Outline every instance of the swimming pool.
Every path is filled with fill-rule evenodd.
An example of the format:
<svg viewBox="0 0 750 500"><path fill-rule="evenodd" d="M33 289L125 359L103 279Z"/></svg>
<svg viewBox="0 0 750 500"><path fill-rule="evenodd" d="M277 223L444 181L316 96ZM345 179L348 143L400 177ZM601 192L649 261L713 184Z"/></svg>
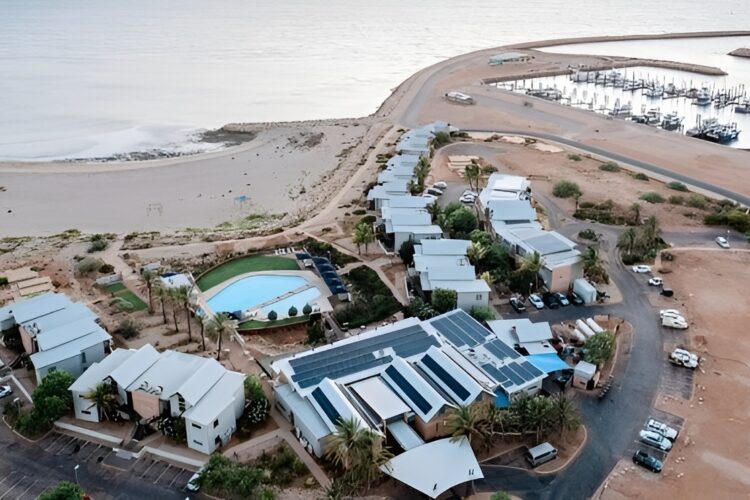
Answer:
<svg viewBox="0 0 750 500"><path fill-rule="evenodd" d="M255 307L278 298L279 300L263 308L264 313L274 309L280 317L286 317L290 307L294 306L301 313L303 307L320 296L319 290L315 287L304 290L288 297L280 298L285 294L310 284L307 280L299 276L273 275L256 275L240 279L229 285L209 299L207 303L215 313L242 311Z"/></svg>

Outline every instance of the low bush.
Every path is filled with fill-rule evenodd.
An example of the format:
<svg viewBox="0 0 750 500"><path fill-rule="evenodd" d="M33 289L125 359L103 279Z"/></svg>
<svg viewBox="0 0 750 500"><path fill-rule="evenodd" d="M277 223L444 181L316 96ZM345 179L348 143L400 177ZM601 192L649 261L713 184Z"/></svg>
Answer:
<svg viewBox="0 0 750 500"><path fill-rule="evenodd" d="M374 322L381 321L390 317L401 309L401 305L393 296L390 290L382 281L375 271L366 266L360 266L351 270L344 278L351 286L351 291L353 299L351 303L335 313L335 317L339 324L348 323L349 328L354 328Z"/></svg>
<svg viewBox="0 0 750 500"><path fill-rule="evenodd" d="M742 233L746 233L750 232L750 215L739 209L732 209L728 210L723 210L717 213L709 214L704 217L704 223L711 226L718 225L726 226Z"/></svg>
<svg viewBox="0 0 750 500"><path fill-rule="evenodd" d="M114 272L114 266L105 263L98 269L99 273L106 274L110 274Z"/></svg>
<svg viewBox="0 0 750 500"><path fill-rule="evenodd" d="M577 183L570 181L560 181L554 185L553 190L553 196L560 198L568 198L576 196L580 196L582 193Z"/></svg>
<svg viewBox="0 0 750 500"><path fill-rule="evenodd" d="M99 234L94 234L90 240L91 244L87 252L91 253L101 251L108 247L108 242L105 235Z"/></svg>
<svg viewBox="0 0 750 500"><path fill-rule="evenodd" d="M360 223L363 223L369 225L373 224L377 219L376 216L372 215L366 215L360 219Z"/></svg>
<svg viewBox="0 0 750 500"><path fill-rule="evenodd" d="M685 197L678 195L670 195L668 199L668 203L674 205L683 205L685 201Z"/></svg>
<svg viewBox="0 0 750 500"><path fill-rule="evenodd" d="M367 211L364 209L357 209L351 212L353 213L351 214L359 216L365 215Z"/></svg>
<svg viewBox="0 0 750 500"><path fill-rule="evenodd" d="M87 275L92 273L100 269L105 263L100 259L95 257L87 256L79 261L76 265L77 272L82 275Z"/></svg>
<svg viewBox="0 0 750 500"><path fill-rule="evenodd" d="M0 286L3 286L8 285L8 278L4 276L0 276Z"/></svg>
<svg viewBox="0 0 750 500"><path fill-rule="evenodd" d="M119 325L117 331L123 338L128 339L134 338L138 335L140 330L140 326L136 322L129 318L122 321Z"/></svg>
<svg viewBox="0 0 750 500"><path fill-rule="evenodd" d="M666 187L677 191L686 192L688 191L688 187L684 184L680 182L673 181L666 184Z"/></svg>
<svg viewBox="0 0 750 500"><path fill-rule="evenodd" d="M650 180L648 176L645 174L641 173L637 173L633 175L633 177L634 179L648 182Z"/></svg>
<svg viewBox="0 0 750 500"><path fill-rule="evenodd" d="M595 231L591 229L583 229L585 230L581 230L578 234L579 238L587 240L596 241L598 240L598 237Z"/></svg>
<svg viewBox="0 0 750 500"><path fill-rule="evenodd" d="M654 192L647 192L640 196L640 199L645 201L649 203L664 203L665 199L661 194Z"/></svg>
<svg viewBox="0 0 750 500"><path fill-rule="evenodd" d="M569 154L568 157L569 160L577 162L582 161L582 157L580 155L576 154Z"/></svg>
<svg viewBox="0 0 750 500"><path fill-rule="evenodd" d="M473 306L469 312L472 317L478 321L481 322L492 320L496 317L494 312L491 308L487 307L479 306Z"/></svg>
<svg viewBox="0 0 750 500"><path fill-rule="evenodd" d="M288 311L288 315L289 317L293 317L297 316L298 312L297 308L295 306L291 306Z"/></svg>
<svg viewBox="0 0 750 500"><path fill-rule="evenodd" d="M692 208L703 209L707 208L708 202L704 196L696 194L692 194L687 198L686 205Z"/></svg>
<svg viewBox="0 0 750 500"><path fill-rule="evenodd" d="M599 169L603 171L610 172L618 172L621 170L618 164L614 162L610 161L599 166Z"/></svg>
<svg viewBox="0 0 750 500"><path fill-rule="evenodd" d="M313 238L307 238L300 243L313 256L330 257L334 266L342 267L349 263L357 261L357 259L347 254L342 253L330 244ZM332 229L328 228L328 232Z"/></svg>

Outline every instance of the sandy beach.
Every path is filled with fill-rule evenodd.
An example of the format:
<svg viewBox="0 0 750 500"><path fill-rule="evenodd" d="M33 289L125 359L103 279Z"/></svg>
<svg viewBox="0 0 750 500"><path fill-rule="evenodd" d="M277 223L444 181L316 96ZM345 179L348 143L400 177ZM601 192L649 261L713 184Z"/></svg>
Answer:
<svg viewBox="0 0 750 500"><path fill-rule="evenodd" d="M456 57L420 71L400 85L373 116L359 119L310 121L276 124L233 124L229 129L257 132L257 137L250 142L218 152L194 156L137 162L79 163L0 163L0 234L14 236L45 236L73 228L86 232L176 231L187 228L211 228L221 224L231 230L248 217L266 218L271 225L289 227L320 212L346 181L363 165L370 151L390 127L411 127L441 119L465 130L548 133L659 166L749 197L750 187L746 152L623 121L492 88L485 81L566 72L572 66L611 67L614 59L607 57L545 53L529 50L542 42L518 45L535 57L531 62L492 67L487 64L487 57L503 49L493 48ZM476 106L454 105L441 97L449 90L461 90L475 97ZM648 65L650 61L619 58L618 65ZM720 70L702 67L697 69L707 72ZM546 43L571 43L567 40Z"/></svg>

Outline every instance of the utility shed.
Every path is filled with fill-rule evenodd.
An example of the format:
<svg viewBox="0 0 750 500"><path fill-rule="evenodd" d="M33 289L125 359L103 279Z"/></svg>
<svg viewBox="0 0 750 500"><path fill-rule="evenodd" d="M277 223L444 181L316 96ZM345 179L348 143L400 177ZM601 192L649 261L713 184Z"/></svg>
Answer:
<svg viewBox="0 0 750 500"><path fill-rule="evenodd" d="M573 385L583 389L592 389L596 382L596 378L597 369L596 365L581 360L575 367L574 370Z"/></svg>

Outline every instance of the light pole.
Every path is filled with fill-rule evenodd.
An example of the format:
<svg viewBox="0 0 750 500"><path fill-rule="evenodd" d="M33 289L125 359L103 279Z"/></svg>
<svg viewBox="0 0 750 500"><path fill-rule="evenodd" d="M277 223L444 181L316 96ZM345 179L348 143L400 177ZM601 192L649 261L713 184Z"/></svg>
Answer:
<svg viewBox="0 0 750 500"><path fill-rule="evenodd" d="M727 236L726 241L727 239L727 245L729 245L729 239L730 233L730 229L727 229Z"/></svg>
<svg viewBox="0 0 750 500"><path fill-rule="evenodd" d="M80 486L80 484L78 478L77 472L80 466L78 464L74 466L74 472L77 485Z"/></svg>

